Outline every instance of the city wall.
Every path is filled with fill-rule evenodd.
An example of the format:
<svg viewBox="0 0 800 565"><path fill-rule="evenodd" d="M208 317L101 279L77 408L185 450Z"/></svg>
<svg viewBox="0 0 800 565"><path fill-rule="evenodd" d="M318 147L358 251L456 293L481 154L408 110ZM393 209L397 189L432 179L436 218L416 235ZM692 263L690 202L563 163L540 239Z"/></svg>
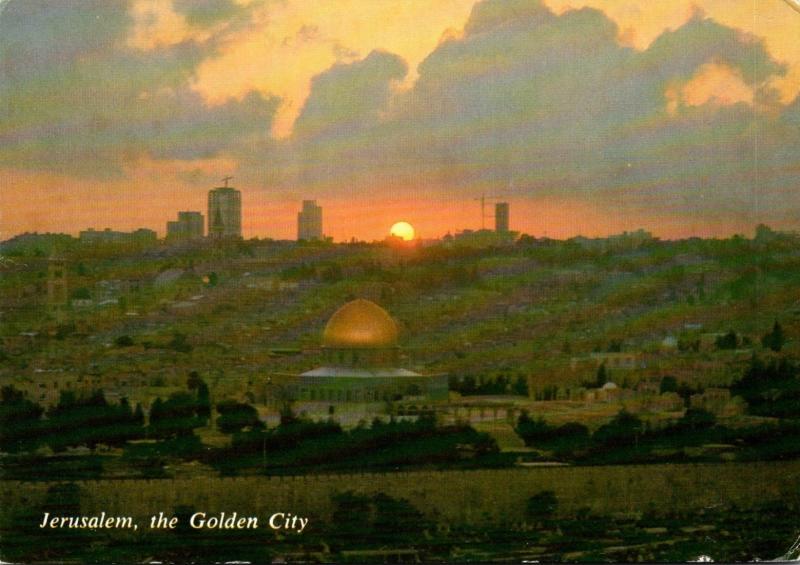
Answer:
<svg viewBox="0 0 800 565"><path fill-rule="evenodd" d="M517 522L524 519L528 498L542 491L554 491L558 501L558 515L568 518L584 508L601 515L644 512L690 514L702 509L719 511L731 506L745 508L768 501L800 502L800 461L763 463L586 467L555 467L490 470L334 475L286 477L203 478L175 480L107 480L78 482L82 495L82 512L86 515L104 512L113 515L130 515L143 520L159 512L171 513L181 504L208 513L237 512L241 515L267 516L280 511L307 516L324 521L330 517L332 509L331 495L349 490L365 494L383 492L393 497L406 499L431 518L448 523L497 524ZM0 483L0 506L8 510L39 507L52 483L4 481Z"/></svg>

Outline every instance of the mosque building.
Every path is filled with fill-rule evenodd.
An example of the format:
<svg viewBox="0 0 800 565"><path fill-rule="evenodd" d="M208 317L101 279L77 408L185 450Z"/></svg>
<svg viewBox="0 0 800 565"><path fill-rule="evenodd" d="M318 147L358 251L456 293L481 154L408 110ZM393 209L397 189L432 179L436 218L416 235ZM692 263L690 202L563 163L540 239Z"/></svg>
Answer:
<svg viewBox="0 0 800 565"><path fill-rule="evenodd" d="M337 310L328 321L322 336L323 366L295 375L273 375L268 378L265 395L268 404L274 404L288 400L303 402L317 402L329 404L382 402L409 399L431 401L446 401L448 397L448 380L445 374L425 375L399 367L398 325L385 310L369 300L358 299L347 303Z"/></svg>

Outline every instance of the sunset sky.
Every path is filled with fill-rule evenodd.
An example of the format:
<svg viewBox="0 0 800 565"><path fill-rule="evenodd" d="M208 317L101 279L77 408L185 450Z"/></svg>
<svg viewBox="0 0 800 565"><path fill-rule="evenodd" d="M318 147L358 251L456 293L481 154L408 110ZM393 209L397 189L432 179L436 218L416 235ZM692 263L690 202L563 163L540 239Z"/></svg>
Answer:
<svg viewBox="0 0 800 565"><path fill-rule="evenodd" d="M643 227L663 237L749 235L760 221L781 229L800 229L800 13L783 0L107 0L0 0L0 240L27 231L76 233L86 227L121 229L148 227L162 234L179 209L206 211L206 192L228 174L243 195L245 237L294 238L301 200L315 198L324 209L324 232L336 239L382 239L395 221L409 221L423 238L480 226L480 194L511 201L511 228L538 236L605 235Z"/></svg>

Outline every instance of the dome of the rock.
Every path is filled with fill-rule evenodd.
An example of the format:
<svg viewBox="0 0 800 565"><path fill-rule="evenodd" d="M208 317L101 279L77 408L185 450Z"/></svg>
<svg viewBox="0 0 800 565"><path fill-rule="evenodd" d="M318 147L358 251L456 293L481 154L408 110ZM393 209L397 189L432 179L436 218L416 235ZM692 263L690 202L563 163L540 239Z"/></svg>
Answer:
<svg viewBox="0 0 800 565"><path fill-rule="evenodd" d="M397 324L385 310L373 302L363 299L357 299L345 304L334 313L328 322L323 333L322 346L327 349L378 349L393 348L397 346L398 334Z"/></svg>

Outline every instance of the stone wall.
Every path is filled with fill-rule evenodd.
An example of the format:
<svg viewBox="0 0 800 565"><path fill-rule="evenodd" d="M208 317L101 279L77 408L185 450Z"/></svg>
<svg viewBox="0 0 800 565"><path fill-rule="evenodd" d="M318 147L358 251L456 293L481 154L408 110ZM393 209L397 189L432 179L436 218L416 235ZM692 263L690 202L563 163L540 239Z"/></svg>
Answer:
<svg viewBox="0 0 800 565"><path fill-rule="evenodd" d="M528 498L544 490L553 490L558 500L558 515L568 517L585 508L601 515L642 512L690 514L703 508L715 511L734 505L742 509L768 500L800 502L800 463L792 462L590 467L551 467L490 470L334 475L290 477L203 478L179 480L106 480L77 482L83 494L82 512L89 515L103 511L116 515L130 515L143 520L160 511L171 513L179 504L210 513L237 511L241 515L265 516L280 511L309 516L316 520L327 520L332 510L331 495L349 490L361 493L383 492L393 497L406 499L430 517L450 523L493 524L523 520ZM4 481L0 483L0 507L9 510L38 507L51 483Z"/></svg>

